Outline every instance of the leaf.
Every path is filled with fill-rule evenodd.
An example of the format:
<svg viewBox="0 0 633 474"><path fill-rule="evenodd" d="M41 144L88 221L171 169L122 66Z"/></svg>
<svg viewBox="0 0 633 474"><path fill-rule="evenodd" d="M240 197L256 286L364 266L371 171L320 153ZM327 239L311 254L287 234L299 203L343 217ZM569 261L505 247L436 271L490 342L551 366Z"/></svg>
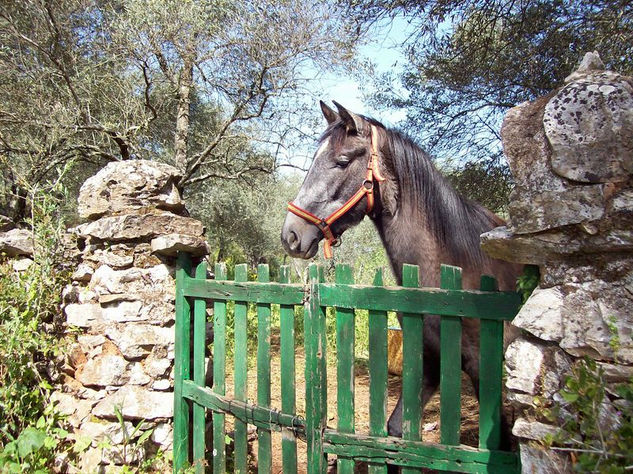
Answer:
<svg viewBox="0 0 633 474"><path fill-rule="evenodd" d="M141 445L150 437L153 432L153 428L149 430L145 431L138 439L136 442L137 445Z"/></svg>
<svg viewBox="0 0 633 474"><path fill-rule="evenodd" d="M82 437L77 438L72 449L74 453L80 453L84 451L90 446L92 442L91 438L84 436L80 436Z"/></svg>
<svg viewBox="0 0 633 474"><path fill-rule="evenodd" d="M578 393L570 392L563 390L560 393L564 400L570 403L576 402L579 398L579 394Z"/></svg>
<svg viewBox="0 0 633 474"><path fill-rule="evenodd" d="M46 439L46 433L33 427L27 427L20 435L17 440L18 454L22 459L43 447Z"/></svg>

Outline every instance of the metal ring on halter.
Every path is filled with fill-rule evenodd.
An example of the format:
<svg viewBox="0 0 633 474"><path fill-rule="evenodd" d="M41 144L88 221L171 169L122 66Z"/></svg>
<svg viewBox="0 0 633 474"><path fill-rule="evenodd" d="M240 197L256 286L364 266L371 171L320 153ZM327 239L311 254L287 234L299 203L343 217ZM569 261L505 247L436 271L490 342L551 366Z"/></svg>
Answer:
<svg viewBox="0 0 633 474"><path fill-rule="evenodd" d="M362 184L364 188L368 191L369 191L373 190L374 184L373 180L367 179L365 179Z"/></svg>
<svg viewBox="0 0 633 474"><path fill-rule="evenodd" d="M342 240L339 236L332 241L330 245L333 247L338 247L342 244Z"/></svg>

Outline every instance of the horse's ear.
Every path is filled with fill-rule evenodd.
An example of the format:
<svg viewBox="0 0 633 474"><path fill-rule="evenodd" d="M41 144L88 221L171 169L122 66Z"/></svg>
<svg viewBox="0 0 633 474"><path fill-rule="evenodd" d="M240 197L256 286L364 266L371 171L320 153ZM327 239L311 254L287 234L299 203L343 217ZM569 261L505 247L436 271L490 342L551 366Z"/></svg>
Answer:
<svg viewBox="0 0 633 474"><path fill-rule="evenodd" d="M334 101L334 104L337 108L341 119L346 126L348 132L355 132L359 134L362 134L365 128L365 122L363 118L358 115L353 113L349 111L344 107L338 103Z"/></svg>
<svg viewBox="0 0 633 474"><path fill-rule="evenodd" d="M337 121L339 118L338 114L335 111L322 101L320 101L320 106L323 114L328 124L331 124Z"/></svg>

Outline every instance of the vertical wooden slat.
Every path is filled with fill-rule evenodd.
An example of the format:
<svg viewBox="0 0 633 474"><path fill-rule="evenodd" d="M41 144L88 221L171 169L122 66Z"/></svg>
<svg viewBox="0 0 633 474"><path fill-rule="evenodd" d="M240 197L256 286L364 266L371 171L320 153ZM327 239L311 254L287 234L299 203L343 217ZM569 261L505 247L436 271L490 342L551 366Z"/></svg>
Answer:
<svg viewBox="0 0 633 474"><path fill-rule="evenodd" d="M370 435L377 436L387 436L386 422L387 417L388 363L388 317L386 312L369 310L369 369L370 391ZM369 474L387 474L387 466L383 464L371 464L367 465ZM382 269L377 269L373 282L373 286L383 286L383 276Z"/></svg>
<svg viewBox="0 0 633 474"><path fill-rule="evenodd" d="M326 371L326 347L325 312L320 305L319 290L319 282L323 280L323 272L317 265L313 264L309 267L310 289L310 299L306 305L305 318L305 343L306 361L305 368L306 390L306 430L308 461L307 474L325 474L327 466L327 457L323 450L322 432L326 425L327 415L326 393L327 388Z"/></svg>
<svg viewBox="0 0 633 474"><path fill-rule="evenodd" d="M294 307L290 305L280 305L280 340L281 376L281 405L283 413L292 414L296 412L295 340L295 318ZM297 448L296 437L294 431L288 428L282 427L282 448L283 472L293 473L297 473ZM290 283L290 273L288 265L280 267L280 283Z"/></svg>
<svg viewBox="0 0 633 474"><path fill-rule="evenodd" d="M206 300L198 298L194 300L194 320L193 343L193 379L196 385L201 386L205 386L205 369L206 323ZM193 459L196 473L204 473L205 469L205 407L195 403L193 405ZM207 267L206 263L202 261L197 267L195 273L195 279L206 280Z"/></svg>
<svg viewBox="0 0 633 474"><path fill-rule="evenodd" d="M259 406L270 407L271 399L271 363L270 348L271 344L270 337L271 333L270 326L271 309L270 304L257 304L258 331L257 360L257 402ZM272 454L271 431L259 427L257 431L258 437L258 473L270 473L272 469ZM258 282L263 283L270 282L268 265L260 264L258 267Z"/></svg>
<svg viewBox="0 0 633 474"><path fill-rule="evenodd" d="M423 369L423 316L418 314L402 313L403 346L403 360L402 383L403 410L402 423L403 439L420 441L420 430L422 409ZM403 269L403 287L419 287L419 281L418 266L404 264ZM402 468L402 474L421 472L420 469Z"/></svg>
<svg viewBox="0 0 633 474"><path fill-rule="evenodd" d="M461 417L461 350L462 328L461 318L453 316L442 316L440 326L440 371L440 390L441 394L440 409L441 443L448 445L459 445ZM441 288L458 290L462 289L462 276L460 268L446 265L441 265Z"/></svg>
<svg viewBox="0 0 633 474"><path fill-rule="evenodd" d="M501 437L501 417L502 385L503 357L503 321L481 319L480 328L480 384L479 395L480 409L479 432L479 447L485 449L499 449ZM481 276L481 291L497 291L496 279L488 276Z"/></svg>
<svg viewBox="0 0 633 474"><path fill-rule="evenodd" d="M345 433L354 433L355 426L354 387L355 382L354 372L355 320L354 310L340 308L336 308L336 332L337 364L337 401L338 431ZM353 284L352 270L349 265L337 264L335 278L337 284ZM350 474L354 472L354 459L346 459L339 456L337 463L337 472L344 474Z"/></svg>
<svg viewBox="0 0 633 474"><path fill-rule="evenodd" d="M190 379L190 334L191 310L190 305L184 295L184 284L191 270L191 260L188 254L179 251L177 262L176 283L176 295L175 310L176 314L175 331L174 391L174 433L173 438L174 446L173 451L174 455L173 466L174 472L177 473L189 463L189 404L182 396L183 381Z"/></svg>
<svg viewBox="0 0 633 474"><path fill-rule="evenodd" d="M246 401L247 397L247 316L248 306L246 302L236 302L234 318L235 322L234 335L235 333L234 356L234 396L236 400L242 401ZM236 418L235 421L234 437L235 435L234 443L235 473L246 474L248 469L247 462L247 424ZM235 282L243 282L247 281L247 264L241 264L235 266Z"/></svg>
<svg viewBox="0 0 633 474"><path fill-rule="evenodd" d="M213 331L214 335L213 350L213 391L220 395L225 395L226 361L226 302L221 300L214 301L214 324ZM214 412L212 417L213 419L213 472L226 472L225 416L224 413ZM215 269L215 280L227 280L227 275L226 266L223 264L216 264Z"/></svg>

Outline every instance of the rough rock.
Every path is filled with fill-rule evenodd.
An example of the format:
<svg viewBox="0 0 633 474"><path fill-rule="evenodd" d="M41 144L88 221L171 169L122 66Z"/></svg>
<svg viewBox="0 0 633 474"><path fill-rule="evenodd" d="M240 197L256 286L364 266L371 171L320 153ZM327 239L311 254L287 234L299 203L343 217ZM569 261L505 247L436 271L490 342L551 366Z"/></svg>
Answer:
<svg viewBox="0 0 633 474"><path fill-rule="evenodd" d="M154 429L151 435L151 440L157 444L161 445L166 449L170 449L172 445L173 441L173 429L169 423L158 423Z"/></svg>
<svg viewBox="0 0 633 474"><path fill-rule="evenodd" d="M604 216L606 204L602 185L592 186L568 186L565 190L529 192L519 189L514 190L514 194L523 193L522 199L512 199L509 205L509 211L511 215L511 230L517 234L534 233L548 229L598 220Z"/></svg>
<svg viewBox="0 0 633 474"><path fill-rule="evenodd" d="M176 256L179 251L187 252L196 257L206 255L209 253L209 246L204 238L196 236L180 234L170 234L166 235L162 235L151 240L151 249L153 253L170 256Z"/></svg>
<svg viewBox="0 0 633 474"><path fill-rule="evenodd" d="M132 241L138 239L150 239L160 235L169 234L185 234L200 237L204 234L204 228L201 222L192 218L178 216L165 212L155 214L136 215L132 214L104 217L96 221L81 225L76 228L79 236L85 238L89 237L110 242Z"/></svg>
<svg viewBox="0 0 633 474"><path fill-rule="evenodd" d="M515 422L512 431L512 435L522 438L539 441L544 440L548 435L552 436L558 433L559 427L554 426L535 421L529 421L524 418L518 418Z"/></svg>
<svg viewBox="0 0 633 474"><path fill-rule="evenodd" d="M563 298L564 296L560 288L553 288L543 289L537 288L528 300L523 306L512 322L514 326L523 329L536 336L544 340L551 341L560 341L563 337L562 314Z"/></svg>
<svg viewBox="0 0 633 474"><path fill-rule="evenodd" d="M573 472L573 466L571 460L566 456L547 449L526 443L521 443L520 448L521 472L528 474L569 474Z"/></svg>
<svg viewBox="0 0 633 474"><path fill-rule="evenodd" d="M94 219L108 213L136 211L149 207L154 207L179 212L184 208L176 183L180 177L178 170L166 164L141 160L128 160L130 161L110 163L83 184L80 190L78 212L81 217Z"/></svg>
<svg viewBox="0 0 633 474"><path fill-rule="evenodd" d="M71 278L75 281L84 282L89 282L94 272L93 267L85 263L82 263L77 266Z"/></svg>
<svg viewBox="0 0 633 474"><path fill-rule="evenodd" d="M146 319L142 315L141 310L143 305L141 301L124 301L115 301L112 303L103 305L102 314L103 318L107 321L118 322L142 321Z"/></svg>
<svg viewBox="0 0 633 474"><path fill-rule="evenodd" d="M104 418L115 418L115 406L119 406L123 416L127 419L143 419L147 420L162 419L167 419L173 417L173 393L169 392L159 392L146 389L142 387L131 385L123 387L105 398L94 407L92 415Z"/></svg>
<svg viewBox="0 0 633 474"><path fill-rule="evenodd" d="M92 445L96 446L102 441L106 441L115 444L121 444L126 436L133 439L141 435L138 432L133 435L134 427L132 423L128 421L124 421L123 426L118 421L116 422L101 421L97 422L93 421L87 421L81 425L81 429L82 435L89 437L92 441Z"/></svg>
<svg viewBox="0 0 633 474"><path fill-rule="evenodd" d="M151 294L156 295L157 291L154 288L159 288L161 293L173 287L174 283L169 268L164 265L160 265L146 269L133 268L125 270L114 270L110 267L106 265L102 265L94 273L89 286L98 295L126 295L125 299L132 300L138 300L142 299L141 295L146 294Z"/></svg>
<svg viewBox="0 0 633 474"><path fill-rule="evenodd" d="M123 357L111 354L103 354L95 358L88 360L80 369L76 371L75 378L85 386L98 386L102 387L123 385L129 381L130 376L127 372L129 363Z"/></svg>
<svg viewBox="0 0 633 474"><path fill-rule="evenodd" d="M543 121L545 131L552 149L552 168L559 175L574 181L589 183L626 181L633 171L633 83L629 80L610 72L589 71L583 78L579 77L564 87L546 106Z"/></svg>
<svg viewBox="0 0 633 474"><path fill-rule="evenodd" d="M15 225L13 221L8 217L1 214L0 215L0 232L5 232L15 228Z"/></svg>
<svg viewBox="0 0 633 474"><path fill-rule="evenodd" d="M544 359L543 349L539 346L522 339L518 339L511 344L506 351L505 360L507 375L506 387L511 390L533 395L537 394L541 367Z"/></svg>
<svg viewBox="0 0 633 474"><path fill-rule="evenodd" d="M156 326L141 324L127 324L119 328L112 327L106 328L106 334L109 339L117 341L117 345L127 360L132 360L148 355L154 346L158 345L167 347L174 344L174 332L173 328L156 327Z"/></svg>
<svg viewBox="0 0 633 474"><path fill-rule="evenodd" d="M485 252L492 257L517 263L555 266L560 259L568 259L577 255L586 255L604 252L612 253L633 251L633 230L616 228L604 231L594 235L588 234L581 229L572 227L564 230L557 229L530 235L515 234L508 227L499 227L481 235L481 245Z"/></svg>
<svg viewBox="0 0 633 474"><path fill-rule="evenodd" d="M0 254L4 253L9 257L14 257L22 255L31 256L34 252L33 234L29 231L24 229L13 229L6 232L0 233Z"/></svg>
<svg viewBox="0 0 633 474"><path fill-rule="evenodd" d="M521 403L525 402L531 403L534 396L540 396L551 397L560 390L564 381L560 379L563 374L568 374L571 366L570 357L559 348L553 345L544 346L534 339L529 340L524 337L520 337L511 343L506 351L505 360L507 375L506 386L514 394L524 394L530 397L518 397L517 400Z"/></svg>
<svg viewBox="0 0 633 474"><path fill-rule="evenodd" d="M66 306L65 311L67 324L79 327L90 327L103 322L103 318L100 304L88 303L83 304L71 304Z"/></svg>
<svg viewBox="0 0 633 474"><path fill-rule="evenodd" d="M25 271L34 263L32 259L28 258L19 258L17 259L12 261L12 266L13 270L17 272L21 272Z"/></svg>
<svg viewBox="0 0 633 474"><path fill-rule="evenodd" d="M564 307L562 311L563 335L559 345L569 353L579 357L587 355L602 360L613 360L615 356L613 349L612 342L616 336L620 343L617 356L620 361L629 364L633 363L633 314L629 310L631 302L631 296L626 289L600 280L597 280L579 285L569 285L567 294L564 299Z"/></svg>

